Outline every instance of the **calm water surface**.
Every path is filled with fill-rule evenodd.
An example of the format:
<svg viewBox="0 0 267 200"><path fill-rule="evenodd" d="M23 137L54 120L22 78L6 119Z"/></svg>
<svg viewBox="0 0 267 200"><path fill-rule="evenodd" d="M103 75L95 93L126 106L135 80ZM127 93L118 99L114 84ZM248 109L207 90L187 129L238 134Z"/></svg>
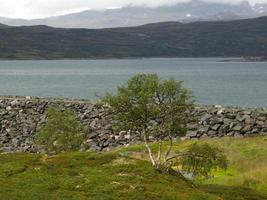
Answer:
<svg viewBox="0 0 267 200"><path fill-rule="evenodd" d="M116 86L125 82L129 77L139 73L158 73L161 77L166 78L172 77L184 81L184 85L193 91L198 102L202 104L211 104L234 105L254 107L255 106L262 106L267 107L267 63L233 62L217 62L221 59L167 59L146 59L106 60L71 60L49 61L0 61L0 95L13 95L30 96L53 97L84 98L94 99L108 92L112 92L116 90Z"/></svg>

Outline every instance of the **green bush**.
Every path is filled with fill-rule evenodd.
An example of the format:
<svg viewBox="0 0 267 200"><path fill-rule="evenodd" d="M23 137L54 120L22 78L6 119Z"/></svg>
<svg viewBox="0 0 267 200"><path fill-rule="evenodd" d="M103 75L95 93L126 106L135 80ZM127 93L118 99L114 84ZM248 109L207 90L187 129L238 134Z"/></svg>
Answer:
<svg viewBox="0 0 267 200"><path fill-rule="evenodd" d="M42 146L47 152L54 153L58 153L62 152L79 150L83 142L84 137L82 131L83 133L83 128L81 123L71 111L63 111L59 109L49 108L46 113L48 118L46 123L37 133L36 143Z"/></svg>
<svg viewBox="0 0 267 200"><path fill-rule="evenodd" d="M182 166L182 171L186 171L187 173L191 173L195 176L200 177L205 176L203 177L208 177L210 176L212 171L214 170L225 169L225 171L228 167L228 161L226 156L222 150L217 147L211 145L206 143L202 144L194 143L194 144L190 146L188 150L183 154L181 156L179 164L183 165ZM179 153L176 154L179 155Z"/></svg>

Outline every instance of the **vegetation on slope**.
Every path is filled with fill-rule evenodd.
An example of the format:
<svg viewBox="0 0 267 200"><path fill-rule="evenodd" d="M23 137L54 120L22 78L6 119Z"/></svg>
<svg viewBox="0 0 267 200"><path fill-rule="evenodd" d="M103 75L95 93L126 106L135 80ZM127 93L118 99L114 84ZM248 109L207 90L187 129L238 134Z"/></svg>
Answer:
<svg viewBox="0 0 267 200"><path fill-rule="evenodd" d="M93 200L108 199L164 199L168 200L175 199L220 199L213 195L207 193L193 187L188 183L174 176L159 173L152 168L148 162L121 157L114 153L95 154L93 153L68 153L50 157L38 155L22 155L17 154L11 155L1 155L0 158L0 199L22 199L26 200L51 199L82 199L95 199Z"/></svg>
<svg viewBox="0 0 267 200"><path fill-rule="evenodd" d="M226 138L219 140L210 140L210 143L224 149L231 163L230 167L227 171L215 174L215 178L205 181L206 184L216 184L228 186L241 186L251 188L263 193L267 194L267 137L255 137L257 138L234 139Z"/></svg>
<svg viewBox="0 0 267 200"><path fill-rule="evenodd" d="M136 27L92 30L86 29L65 29L53 28L45 26L19 27L10 27L0 26L0 58L5 59L51 59L74 58L116 58L139 57L204 57L223 56L227 57L250 56L266 56L267 48L267 17L226 22L197 22L186 24L175 22L169 22L153 24Z"/></svg>
<svg viewBox="0 0 267 200"><path fill-rule="evenodd" d="M232 192L222 192L231 188L236 188L236 193L245 193L242 195L246 196L247 188L258 191L260 193L267 195L267 136L259 136L261 137L243 138L222 138L199 140L196 144L203 144L207 143L213 146L216 146L224 150L229 160L229 168L226 170L214 171L211 179L206 179L196 180L200 185L204 184L203 188L207 191L214 192L216 193L220 191L226 195L227 199L234 199L238 198L232 197ZM143 155L143 146L134 146L127 149L120 150L122 151L131 152L135 152L129 154L133 156L144 159L147 159L145 155ZM184 141L174 143L174 151L179 151L186 148L197 141ZM156 151L157 148L155 144L152 148Z"/></svg>
<svg viewBox="0 0 267 200"><path fill-rule="evenodd" d="M13 200L20 200L71 199L80 200L87 199L102 200L143 199L190 200L223 199L228 200L257 199L261 200L267 198L264 194L267 190L266 166L267 152L266 138L262 137L257 138L237 139L228 138L200 141L215 144L225 149L228 154L230 161L230 168L228 171L215 174L215 178L203 181L195 187L189 182L183 180L177 176L161 173L154 169L149 162L144 159L137 158L136 151L140 155L145 150L144 146L137 146L121 149L108 153L67 153L54 156L50 156L31 154L0 154L0 199ZM193 141L174 143L174 149L186 148ZM253 177L254 181L244 181L249 178Z"/></svg>

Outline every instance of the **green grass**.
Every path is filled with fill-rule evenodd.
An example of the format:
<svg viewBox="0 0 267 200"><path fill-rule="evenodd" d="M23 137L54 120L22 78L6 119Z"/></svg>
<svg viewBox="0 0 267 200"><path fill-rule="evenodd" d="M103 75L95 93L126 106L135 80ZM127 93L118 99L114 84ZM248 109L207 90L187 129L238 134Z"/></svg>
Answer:
<svg viewBox="0 0 267 200"><path fill-rule="evenodd" d="M213 139L202 141L200 142L207 142L211 144L219 147L224 150L230 162L230 168L226 171L214 172L214 178L203 182L205 184L216 184L225 186L242 187L246 187L257 191L263 193L267 196L267 137L254 137L256 138L232 139L234 138ZM193 142L184 142L180 144L176 143L175 149L183 148L187 145Z"/></svg>
<svg viewBox="0 0 267 200"><path fill-rule="evenodd" d="M121 149L108 153L68 153L55 156L50 156L31 154L0 154L0 200L45 200L49 199L56 200L82 200L86 199L101 200L132 200L155 200L159 199L166 200L218 200L223 199L228 200L236 200L267 199L267 141L262 137L257 138L243 139L231 139L227 138L218 140L209 140L205 141L219 146L225 149L230 161L230 170L214 173L215 178L198 183L196 187L176 176L169 175L160 173L152 168L149 162L143 159L131 158L120 156L120 152L143 151L143 146L138 146ZM175 149L182 149L189 145L192 141L175 143Z"/></svg>
<svg viewBox="0 0 267 200"><path fill-rule="evenodd" d="M220 142L218 141L210 141L219 146L225 150L230 161L230 168L225 172L215 174L215 178L205 182L212 184L217 184L229 186L241 186L248 187L263 193L267 194L267 137L258 137L251 139L245 139L239 140L237 139L233 140L225 139Z"/></svg>
<svg viewBox="0 0 267 200"><path fill-rule="evenodd" d="M213 173L213 178L206 180L201 180L200 184L206 187L215 188L215 186L220 186L223 191L229 188L238 188L247 190L248 189L252 190L267 196L267 136L262 136L260 137L256 137L239 139L231 138L224 138L208 139L197 141L198 143L208 143L212 145L216 146L224 150L230 162L229 170L223 171L217 171ZM183 151L190 145L196 141L184 141L182 142L176 142L174 145L174 151ZM137 146L130 147L127 149L122 149L118 151L122 152L142 152L144 147L139 145ZM153 150L157 150L157 145L152 145ZM139 156L144 154L136 154ZM146 157L141 159L147 159ZM230 190L228 193L231 194Z"/></svg>
<svg viewBox="0 0 267 200"><path fill-rule="evenodd" d="M121 157L115 153L105 153L101 154L89 153L68 153L50 157L38 155L20 154L4 155L0 155L0 199L11 200L27 200L68 199L78 200L89 199L105 200L112 199L166 199L166 200L173 199L220 199L214 195L196 188L192 187L192 185L174 176L159 173L152 168L148 162L144 161Z"/></svg>

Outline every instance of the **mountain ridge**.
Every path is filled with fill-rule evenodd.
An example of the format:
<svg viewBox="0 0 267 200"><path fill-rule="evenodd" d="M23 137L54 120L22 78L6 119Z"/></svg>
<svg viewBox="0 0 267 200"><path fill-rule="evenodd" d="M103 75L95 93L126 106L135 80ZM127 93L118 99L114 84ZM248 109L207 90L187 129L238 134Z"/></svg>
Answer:
<svg viewBox="0 0 267 200"><path fill-rule="evenodd" d="M8 27L0 28L0 59L83 59L118 58L128 58L133 57L137 58L144 57L235 57L258 56L266 56L267 52L267 17L260 17L260 18L233 21L181 23L179 22L166 22L150 24L134 27L111 28L101 29L73 29L55 28L41 25L37 26Z"/></svg>

